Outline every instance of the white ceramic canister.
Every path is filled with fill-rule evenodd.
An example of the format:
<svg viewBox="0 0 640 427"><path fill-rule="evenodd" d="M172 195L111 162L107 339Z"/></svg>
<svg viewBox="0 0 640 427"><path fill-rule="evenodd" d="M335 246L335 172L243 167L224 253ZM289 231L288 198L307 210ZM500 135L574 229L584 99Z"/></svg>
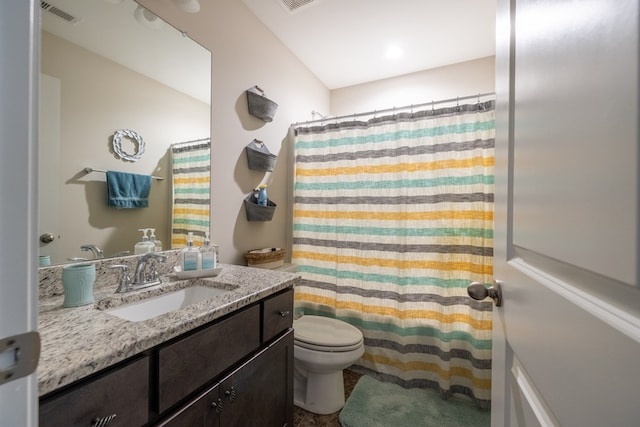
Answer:
<svg viewBox="0 0 640 427"><path fill-rule="evenodd" d="M74 307L94 303L93 288L96 276L95 264L71 264L63 267L62 272L62 280L64 292L64 296L63 307Z"/></svg>

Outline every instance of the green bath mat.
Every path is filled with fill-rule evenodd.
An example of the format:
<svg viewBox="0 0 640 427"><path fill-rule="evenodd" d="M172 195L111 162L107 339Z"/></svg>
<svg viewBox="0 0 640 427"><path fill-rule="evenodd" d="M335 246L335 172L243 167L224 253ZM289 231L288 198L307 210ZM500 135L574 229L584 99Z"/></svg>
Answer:
<svg viewBox="0 0 640 427"><path fill-rule="evenodd" d="M361 376L338 417L343 427L480 427L490 427L490 412L478 409L468 403L454 399L444 400L434 391L417 388L407 389L395 384L381 382L369 376Z"/></svg>

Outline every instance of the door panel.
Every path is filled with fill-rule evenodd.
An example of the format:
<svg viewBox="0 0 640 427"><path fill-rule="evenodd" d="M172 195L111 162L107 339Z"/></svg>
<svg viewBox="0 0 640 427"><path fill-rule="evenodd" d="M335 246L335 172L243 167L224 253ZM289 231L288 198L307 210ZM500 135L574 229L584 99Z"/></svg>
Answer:
<svg viewBox="0 0 640 427"><path fill-rule="evenodd" d="M609 0L582 2L551 0L498 0L497 23L496 90L496 194L495 275L503 284L504 307L494 309L493 426L637 426L640 408L634 396L640 381L640 371L635 366L640 349L640 291L638 287L638 65L638 2Z"/></svg>
<svg viewBox="0 0 640 427"><path fill-rule="evenodd" d="M632 285L636 283L637 195L634 190L637 179L637 96L637 28L638 2L631 0L582 2L578 8L574 2L552 0L520 1L516 2L515 68L514 159L513 244Z"/></svg>
<svg viewBox="0 0 640 427"><path fill-rule="evenodd" d="M34 1L3 1L0 16L0 134L0 221L0 296L0 340L37 330L38 293L37 288L37 246L34 235L37 231L37 203L36 199L37 155L37 84L39 41L39 8ZM25 377L13 376L9 382L0 381L0 424L8 426L37 426L37 376L35 372ZM0 355L0 369L15 372L13 358L5 347ZM25 352L20 354L20 361L34 356ZM9 374L2 372L2 380L7 379Z"/></svg>

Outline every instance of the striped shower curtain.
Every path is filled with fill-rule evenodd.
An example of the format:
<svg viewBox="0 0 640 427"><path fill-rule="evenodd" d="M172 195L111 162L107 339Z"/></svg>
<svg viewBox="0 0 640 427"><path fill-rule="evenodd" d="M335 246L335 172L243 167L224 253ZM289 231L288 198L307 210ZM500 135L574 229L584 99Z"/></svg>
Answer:
<svg viewBox="0 0 640 427"><path fill-rule="evenodd" d="M474 301L467 296L466 287L471 281L492 282L494 163L494 101L379 118L295 129L295 155L292 262L296 264L303 280L296 288L296 314L313 314L334 317L350 323L362 330L365 340L365 353L353 369L408 387L436 388L445 398L455 392L471 397L479 407L490 407L492 303Z"/></svg>
<svg viewBox="0 0 640 427"><path fill-rule="evenodd" d="M173 199L171 233L171 249L186 247L187 232L193 232L194 245L203 245L205 233L209 231L210 221L210 139L172 144L171 149L173 185Z"/></svg>

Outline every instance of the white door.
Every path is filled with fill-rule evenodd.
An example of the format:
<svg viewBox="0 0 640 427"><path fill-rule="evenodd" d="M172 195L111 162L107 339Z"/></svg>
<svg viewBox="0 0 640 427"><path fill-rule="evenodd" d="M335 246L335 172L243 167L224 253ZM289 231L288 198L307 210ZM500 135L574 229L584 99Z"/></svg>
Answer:
<svg viewBox="0 0 640 427"><path fill-rule="evenodd" d="M37 362L37 350L29 348L37 335L37 290L36 183L37 173L37 95L39 44L39 4L32 0L24 1L2 0L0 16L0 373L0 425L10 427L37 426L37 381L35 373L23 376L22 363L26 361Z"/></svg>
<svg viewBox="0 0 640 427"><path fill-rule="evenodd" d="M638 139L638 26L639 6L637 0L498 0L496 78L496 196L495 277L503 282L503 306L495 309L492 426L630 427L640 425L640 349L639 228Z"/></svg>

